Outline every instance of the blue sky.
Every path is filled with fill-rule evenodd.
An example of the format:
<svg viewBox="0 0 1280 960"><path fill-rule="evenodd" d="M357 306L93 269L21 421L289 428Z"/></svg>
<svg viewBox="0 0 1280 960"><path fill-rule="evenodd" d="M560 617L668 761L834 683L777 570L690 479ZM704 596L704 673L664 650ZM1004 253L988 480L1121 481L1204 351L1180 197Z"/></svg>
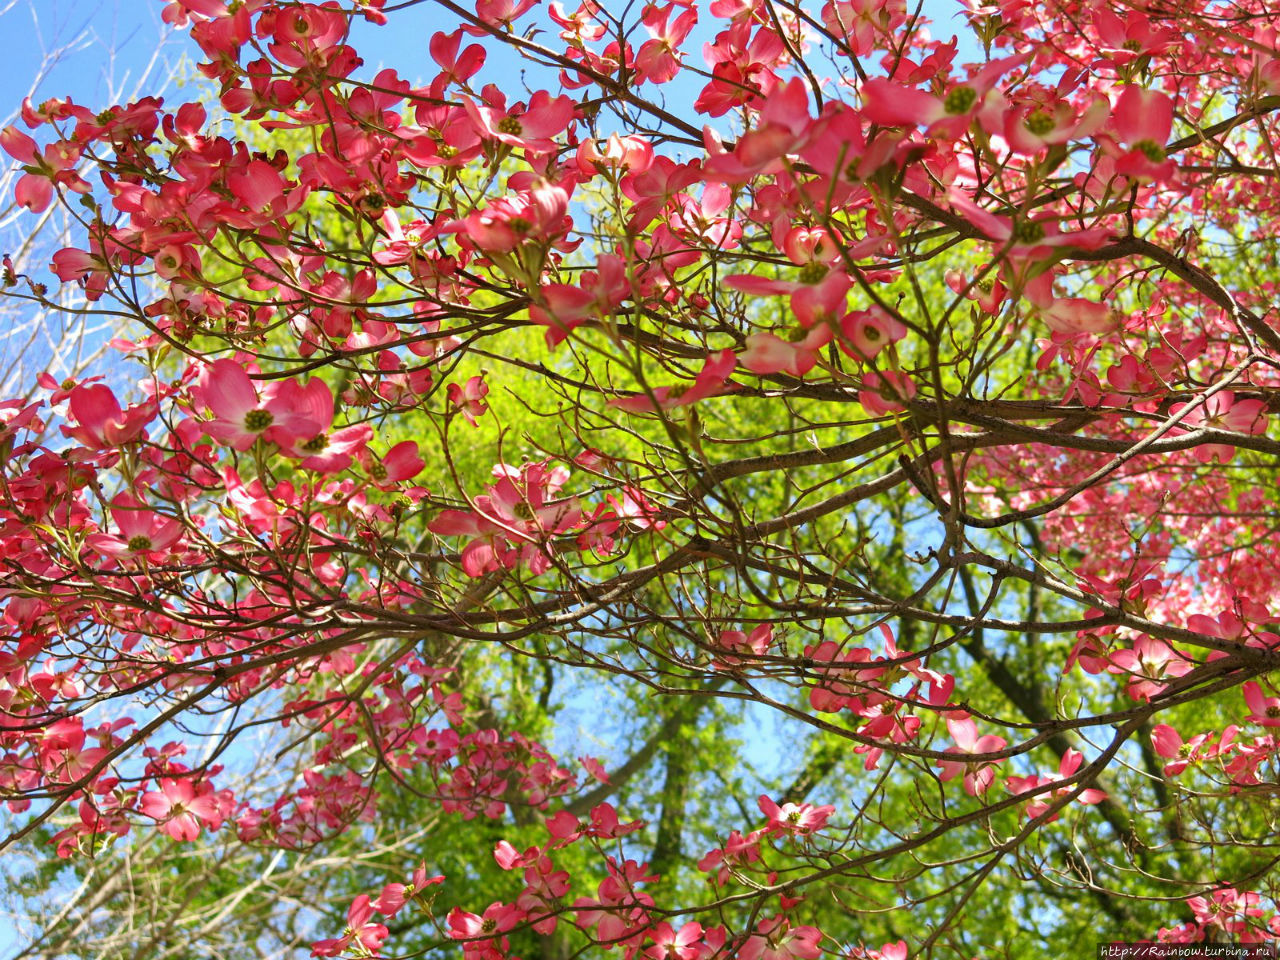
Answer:
<svg viewBox="0 0 1280 960"><path fill-rule="evenodd" d="M68 95L87 105L103 104L116 89L130 93L158 51L157 69L164 73L165 61L175 66L186 44L182 37L163 43L167 31L160 19L162 4L143 0L116 3L99 0L11 0L0 5L0 61L5 65L0 74L0 116L9 117L31 89L33 80L39 79L36 99Z"/></svg>

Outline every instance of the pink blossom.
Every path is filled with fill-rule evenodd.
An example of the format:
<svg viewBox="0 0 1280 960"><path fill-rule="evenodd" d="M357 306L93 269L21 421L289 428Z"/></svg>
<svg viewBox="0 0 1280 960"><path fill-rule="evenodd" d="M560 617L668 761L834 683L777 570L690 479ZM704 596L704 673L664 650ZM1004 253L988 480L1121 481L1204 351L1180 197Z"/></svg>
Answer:
<svg viewBox="0 0 1280 960"><path fill-rule="evenodd" d="M997 80L1004 74L1025 62L1028 56L1021 55L988 62L972 79L951 85L944 96L940 97L887 79L871 78L862 84L863 112L871 122L887 126L924 125L928 135L951 138L959 137L976 117L984 129L993 133L999 131L1003 108L1003 97L993 88Z"/></svg>
<svg viewBox="0 0 1280 960"><path fill-rule="evenodd" d="M509 253L529 240L548 243L563 235L567 227L568 193L564 187L539 180L530 190L495 200L482 210L474 212L462 220L445 226L441 232L463 232L480 250L490 253Z"/></svg>
<svg viewBox="0 0 1280 960"><path fill-rule="evenodd" d="M852 953L845 955L851 960L908 960L907 944L905 940L900 940L894 943L886 943L878 950L865 947L855 948Z"/></svg>
<svg viewBox="0 0 1280 960"><path fill-rule="evenodd" d="M219 215L228 223L243 228L255 228L272 223L300 208L311 190L307 185L288 182L274 166L262 160L252 160L241 169L228 175L226 182L234 197L239 203L225 203L219 206Z"/></svg>
<svg viewBox="0 0 1280 960"><path fill-rule="evenodd" d="M268 386L261 395L244 368L231 359L217 359L203 369L192 395L214 414L214 419L203 424L205 431L211 436L224 441L236 450L247 450L261 436L271 439L278 437L288 446L296 436L310 437L319 430L320 424L305 417L290 405L288 392L282 397L276 387Z"/></svg>
<svg viewBox="0 0 1280 960"><path fill-rule="evenodd" d="M320 941L312 945L312 956L337 956L347 951L352 943L357 943L369 953L376 955L381 949L383 943L389 935L388 928L383 924L370 922L375 910L368 895L362 893L352 902L347 914L347 934L341 938Z"/></svg>
<svg viewBox="0 0 1280 960"><path fill-rule="evenodd" d="M477 0L475 8L477 18L483 23L498 25L510 30L515 21L535 6L539 0ZM488 36L488 31L483 27L467 25L461 29L474 36Z"/></svg>
<svg viewBox="0 0 1280 960"><path fill-rule="evenodd" d="M546 152L556 149L554 138L566 129L574 115L574 103L569 97L562 95L553 98L546 90L539 90L533 94L527 107L517 104L507 113L504 98L498 98L493 105L477 104L470 98L463 98L463 104L475 127L483 137L533 152Z"/></svg>
<svg viewBox="0 0 1280 960"><path fill-rule="evenodd" d="M1035 261L1049 257L1056 247L1070 246L1086 249L1099 249L1110 237L1112 232L1102 227L1074 230L1063 230L1056 216L1018 219L991 213L976 203L962 190L952 189L948 197L951 206L994 242L1008 246L1010 255L1020 261ZM1041 298L1051 293L1052 274L1046 271L1040 275L1040 285L1036 288ZM1035 296L1029 293L1029 299L1037 300Z"/></svg>
<svg viewBox="0 0 1280 960"><path fill-rule="evenodd" d="M154 560L162 558L181 537L183 527L177 520L159 515L149 510L130 494L121 493L112 502L111 515L120 534L91 534L86 540L87 545L106 555L122 559L141 556Z"/></svg>
<svg viewBox="0 0 1280 960"><path fill-rule="evenodd" d="M24 167L25 171L15 184L14 191L15 201L33 213L42 213L53 200L55 185L60 185L78 193L88 193L91 186L75 171L83 152L83 145L76 140L59 140L45 146L42 151L31 137L10 126L0 130L0 147Z"/></svg>
<svg viewBox="0 0 1280 960"><path fill-rule="evenodd" d="M217 830L225 817L218 799L207 784L201 784L199 793L196 783L189 778L172 778L162 777L157 781L158 791L147 791L142 794L140 805L141 812L156 820L161 830L177 840L192 841L199 835L201 825Z"/></svg>
<svg viewBox="0 0 1280 960"><path fill-rule="evenodd" d="M1203 896L1188 897L1187 904L1201 925L1211 927L1215 926L1239 938L1241 942L1262 942L1266 937L1253 929L1254 925L1264 912L1259 905L1261 899L1258 893L1252 891L1242 892L1230 887L1212 891L1207 899Z"/></svg>
<svg viewBox="0 0 1280 960"><path fill-rule="evenodd" d="M646 139L632 135L621 137L612 133L605 142L588 137L580 144L576 154L576 166L588 178L604 170L615 174L630 173L642 173L651 167L655 159L653 148Z"/></svg>
<svg viewBox="0 0 1280 960"><path fill-rule="evenodd" d="M966 714L958 714L947 718L946 725L955 742L954 746L947 748L946 753L964 756L993 753L1004 749L1008 745L1004 738L990 734L978 737L974 720ZM937 762L941 769L940 778L944 782L963 774L965 790L972 796L986 791L994 778L994 766L999 760L978 761L956 760L942 760Z"/></svg>
<svg viewBox="0 0 1280 960"><path fill-rule="evenodd" d="M95 238L90 245L92 250L86 251L71 247L60 249L52 255L50 269L64 282L82 281L86 299L91 302L99 300L105 292L111 276L110 267L100 243Z"/></svg>
<svg viewBox="0 0 1280 960"><path fill-rule="evenodd" d="M882 416L886 414L905 410L905 404L911 401L917 394L917 389L914 383L906 374L892 370L886 370L879 372L869 372L865 374L862 381L863 389L858 392L858 400L871 416Z"/></svg>
<svg viewBox="0 0 1280 960"><path fill-rule="evenodd" d="M373 257L374 261L384 266L389 266L409 262L416 256L420 255L423 244L435 234L434 226L421 219L402 224L399 218L393 210L387 208L380 219L386 233L386 237L377 239Z"/></svg>
<svg viewBox="0 0 1280 960"><path fill-rule="evenodd" d="M844 310L847 294L853 282L845 271L828 269L823 263L815 261L801 270L800 277L797 281L783 281L751 274L738 274L724 277L724 286L755 296L790 295L792 311L803 327L810 327L838 317Z"/></svg>
<svg viewBox="0 0 1280 960"><path fill-rule="evenodd" d="M495 937L510 930L524 919L525 913L513 904L505 904L499 901L488 906L482 915L471 914L456 907L448 914L449 934L453 939L465 940Z"/></svg>
<svg viewBox="0 0 1280 960"><path fill-rule="evenodd" d="M643 23L651 38L642 44L636 56L635 65L639 80L662 84L671 81L679 71L681 64L677 55L679 48L697 23L698 15L696 8L691 6L683 9L672 23L671 19L675 4L662 5L654 4L647 8Z"/></svg>
<svg viewBox="0 0 1280 960"><path fill-rule="evenodd" d="M804 148L813 128L809 109L807 85L802 78L796 77L775 87L765 99L760 108L757 125L746 131L738 138L732 153L725 153L722 146L705 162L704 169L707 179L733 184L745 183L761 173L773 173L783 169L783 158Z"/></svg>
<svg viewBox="0 0 1280 960"><path fill-rule="evenodd" d="M483 376L472 376L462 387L456 383L450 383L447 388L447 398L472 426L478 426L477 419L489 409L483 398L489 393L489 388Z"/></svg>
<svg viewBox="0 0 1280 960"><path fill-rule="evenodd" d="M766 654L773 642L773 626L769 623L760 623L749 634L739 630L723 630L718 639L718 647L748 656L759 657ZM733 667L745 662L739 655L721 654L716 657L716 667L724 666Z"/></svg>
<svg viewBox="0 0 1280 960"><path fill-rule="evenodd" d="M685 923L677 932L665 921L657 924L649 933L653 943L643 951L644 955L655 960L697 960L706 955L707 951L702 941L704 931L699 923L692 921Z"/></svg>
<svg viewBox="0 0 1280 960"><path fill-rule="evenodd" d="M712 80L703 88L694 104L694 110L717 118L736 106L756 101L761 94L768 95L781 81L773 68L785 51L782 39L772 30L752 30L753 25L742 18L717 35L715 42L703 45L703 58L712 71Z"/></svg>
<svg viewBox="0 0 1280 960"><path fill-rule="evenodd" d="M1068 749L1061 759L1057 774L1034 775L1027 777L1010 776L1005 781L1011 793L1016 795L1047 786L1053 783L1073 777L1078 771L1083 761L1082 753L1073 749ZM1053 797L1066 796L1073 792L1073 787L1060 787L1055 790L1040 794L1026 805L1026 812L1029 817L1036 818L1047 812ZM1081 791L1077 798L1079 802L1088 805L1096 805L1107 797L1103 791L1091 788ZM1051 822L1059 817L1055 814L1046 821Z"/></svg>
<svg viewBox="0 0 1280 960"><path fill-rule="evenodd" d="M803 338L796 341L788 341L768 332L753 333L745 339L745 350L737 357L743 367L755 373L768 374L783 372L795 377L802 377L817 364L820 349L833 339L834 333L829 325L818 325L804 333Z"/></svg>
<svg viewBox="0 0 1280 960"><path fill-rule="evenodd" d="M1139 58L1165 52L1170 45L1179 39L1178 33L1170 29L1153 27L1150 18L1134 9L1125 10L1123 18L1104 5L1092 11L1093 24L1101 41L1100 50L1117 65L1127 64Z"/></svg>
<svg viewBox="0 0 1280 960"><path fill-rule="evenodd" d="M842 335L841 348L851 356L861 360L871 360L887 345L901 340L907 333L907 328L878 304L868 309L845 314L840 323Z"/></svg>
<svg viewBox="0 0 1280 960"><path fill-rule="evenodd" d="M563 340L574 329L593 317L600 315L604 306L597 292L582 286L554 283L542 286L538 293L544 303L531 305L529 309L530 319L548 328L546 338L549 347L553 347Z"/></svg>
<svg viewBox="0 0 1280 960"><path fill-rule="evenodd" d="M831 265L840 259L843 239L838 232L822 227L795 226L788 230L783 239L781 247L793 264L801 266L816 262Z"/></svg>
<svg viewBox="0 0 1280 960"><path fill-rule="evenodd" d="M76 426L61 426L62 433L91 449L101 449L119 447L137 438L156 414L158 408L154 400L122 410L112 390L103 384L79 385L71 391L69 398L70 411L76 422Z"/></svg>
<svg viewBox="0 0 1280 960"><path fill-rule="evenodd" d="M1129 675L1128 694L1135 699L1148 700L1165 689L1166 684L1160 681L1165 677L1180 677L1192 670L1193 664L1163 641L1143 634L1138 638L1131 649L1119 650L1111 655L1112 672Z"/></svg>
<svg viewBox="0 0 1280 960"><path fill-rule="evenodd" d="M638 820L625 823L621 822L616 809L612 804L605 802L592 808L589 814L591 824L589 830L590 835L600 838L615 839L637 831L645 825L643 821Z"/></svg>
<svg viewBox="0 0 1280 960"><path fill-rule="evenodd" d="M1192 429L1204 428L1256 435L1265 434L1267 407L1265 401L1257 399L1238 400L1231 390L1221 390L1209 396L1203 403L1194 406L1185 402L1174 403L1169 409L1170 415L1175 417L1185 412L1181 418L1181 426ZM1191 452L1202 463L1208 463L1215 459L1222 463L1230 462L1236 452L1233 446L1221 443L1198 444ZM1185 431L1174 428L1175 435Z"/></svg>
<svg viewBox="0 0 1280 960"><path fill-rule="evenodd" d="M1162 769L1166 776L1175 776L1181 773L1191 764L1196 764L1221 754L1237 732L1237 728L1231 725L1223 731L1221 744L1215 747L1212 741L1216 733L1202 733L1184 742L1177 730L1167 724L1159 724L1152 728L1151 740L1156 754L1172 761Z"/></svg>
<svg viewBox="0 0 1280 960"><path fill-rule="evenodd" d="M610 780L607 772L599 759L594 757L584 756L579 758L579 762L581 762L593 779L604 784L609 784Z"/></svg>
<svg viewBox="0 0 1280 960"><path fill-rule="evenodd" d="M1245 701L1251 712L1247 718L1251 722L1259 724L1265 727L1280 728L1280 697L1268 697L1264 695L1260 686L1256 681L1249 681L1242 686Z"/></svg>
<svg viewBox="0 0 1280 960"><path fill-rule="evenodd" d="M55 845L57 857L65 859L71 857L80 847L80 837L88 837L92 840L97 837L110 833L116 836L125 836L130 830L130 824L117 807L105 804L102 809L97 808L90 799L80 800L77 810L79 820L67 828L55 834L49 841ZM89 848L94 849L91 841Z"/></svg>
<svg viewBox="0 0 1280 960"><path fill-rule="evenodd" d="M610 400L609 405L632 412L653 412L685 406L713 396L719 395L735 388L731 385L726 389L726 381L738 362L734 353L726 349L708 358L700 372L691 385L684 389L664 386L655 388L650 396L646 394L635 394Z"/></svg>
<svg viewBox="0 0 1280 960"><path fill-rule="evenodd" d="M277 395L278 401L298 414L300 421L307 425L306 431L298 433L279 433L272 435L285 455L300 460L299 467L326 473L335 473L350 466L356 454L363 449L372 435L372 427L367 424L358 424L330 432L334 416L334 403L331 389L320 378L313 378L304 386L299 386L294 380L285 381Z"/></svg>
<svg viewBox="0 0 1280 960"><path fill-rule="evenodd" d="M564 841L576 838L580 833L581 824L578 818L566 810L562 810L546 820L546 826L553 839Z"/></svg>
<svg viewBox="0 0 1280 960"><path fill-rule="evenodd" d="M787 920L776 917L758 922L755 934L748 937L739 949L738 956L742 960L815 960L823 953L819 943L822 937L821 931L811 926L791 927Z"/></svg>
<svg viewBox="0 0 1280 960"><path fill-rule="evenodd" d="M1106 648L1102 640L1094 635L1087 634L1080 637L1069 653L1064 668L1064 672L1070 672L1077 663L1086 673L1097 675L1107 671L1111 664Z"/></svg>
<svg viewBox="0 0 1280 960"><path fill-rule="evenodd" d="M553 933L557 925L557 919L552 909L556 902L567 893L570 887L570 876L567 871L555 869L552 859L545 855L529 855L537 849L532 848L526 852L527 864L523 876L526 886L517 898L516 906L527 913L532 928L538 933L547 934Z"/></svg>
<svg viewBox="0 0 1280 960"><path fill-rule="evenodd" d="M376 486L385 490L393 490L405 481L410 480L416 476L426 467L419 453L417 441L406 440L396 444L383 457L378 457L366 447L358 452L359 460Z"/></svg>
<svg viewBox="0 0 1280 960"><path fill-rule="evenodd" d="M1005 138L1013 149L1020 153L1032 155L1048 147L1091 136L1105 123L1110 114L1110 105L1103 97L1095 97L1078 117L1076 107L1065 101L1050 103L1032 102L1005 110L1003 127Z"/></svg>
<svg viewBox="0 0 1280 960"><path fill-rule="evenodd" d="M758 804L761 810L770 820L765 830L773 833L803 836L822 829L834 809L833 805L815 806L811 804L786 802L780 806L765 794L758 797Z"/></svg>
<svg viewBox="0 0 1280 960"><path fill-rule="evenodd" d="M945 274L945 282L953 292L975 302L984 313L991 314L997 313L1008 292L1000 277L992 272L977 271L981 279L970 279L956 270L948 270Z"/></svg>
<svg viewBox="0 0 1280 960"><path fill-rule="evenodd" d="M583 518L577 498L558 498L556 494L569 474L562 467L548 468L549 460L541 463L527 463L518 468L500 464L493 468L497 483L486 488L486 493L475 497L472 511L450 509L442 511L427 527L431 532L444 536L462 536L470 538L459 557L464 571L473 578L498 569L510 569L523 562L535 573L545 572L551 564L550 538L570 531L581 525Z"/></svg>
<svg viewBox="0 0 1280 960"><path fill-rule="evenodd" d="M469 44L459 57L459 51L463 30L459 29L449 34L437 32L432 35L429 44L429 51L433 59L441 68L441 73L437 79L437 84L461 86L477 72L485 64L486 50L479 44Z"/></svg>
<svg viewBox="0 0 1280 960"><path fill-rule="evenodd" d="M1131 84L1124 87L1113 108L1111 129L1120 145L1113 151L1116 155L1116 172L1137 181L1166 180L1173 176L1176 166L1168 157L1165 148L1171 134L1174 109L1173 100L1161 93Z"/></svg>

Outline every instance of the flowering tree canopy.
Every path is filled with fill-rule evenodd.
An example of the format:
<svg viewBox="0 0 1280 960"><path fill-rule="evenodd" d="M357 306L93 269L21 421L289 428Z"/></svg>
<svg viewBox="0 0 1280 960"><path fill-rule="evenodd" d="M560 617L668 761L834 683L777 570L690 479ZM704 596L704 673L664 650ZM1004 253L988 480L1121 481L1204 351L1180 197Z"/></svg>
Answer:
<svg viewBox="0 0 1280 960"><path fill-rule="evenodd" d="M1278 474L1280 11L1268 0L1000 0L928 13L901 0L651 2L171 0L163 11L201 61L181 97L116 104L26 103L0 145L20 167L13 198L36 214L60 205L80 226L45 274L5 262L5 295L33 310L78 310L111 321L114 351L137 387L48 376L0 406L0 795L8 804L7 848L39 850L49 890L144 849L180 872L207 869L191 851L236 851L128 953L181 949L234 957L307 948L316 956L425 955L492 960L618 955L630 960L1060 956L1105 939L1276 940L1280 603ZM416 61L372 71L357 48L376 29L421 37ZM100 922L89 908L70 935L51 924L30 949L73 956ZM129 899L126 881L113 879L91 908ZM276 871L296 892L270 897Z"/></svg>

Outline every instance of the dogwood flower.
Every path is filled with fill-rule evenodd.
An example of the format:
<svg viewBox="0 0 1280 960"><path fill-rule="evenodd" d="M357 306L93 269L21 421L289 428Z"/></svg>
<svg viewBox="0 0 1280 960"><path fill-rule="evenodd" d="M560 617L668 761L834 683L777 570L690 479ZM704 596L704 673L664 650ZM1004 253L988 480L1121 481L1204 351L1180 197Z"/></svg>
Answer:
<svg viewBox="0 0 1280 960"><path fill-rule="evenodd" d="M160 558L180 539L183 529L178 520L157 515L128 493L121 493L112 501L111 514L120 534L116 535L102 533L92 534L85 539L87 545L103 554L122 559L141 556L152 559Z"/></svg>
<svg viewBox="0 0 1280 960"><path fill-rule="evenodd" d="M155 819L161 831L179 841L194 841L199 834L202 825L215 829L222 824L224 816L219 799L206 784L198 791L196 783L189 778L161 778L157 782L158 790L143 792L140 802L140 810L146 815Z"/></svg>
<svg viewBox="0 0 1280 960"><path fill-rule="evenodd" d="M756 932L748 938L739 949L738 956L741 960L815 960L823 953L819 943L822 937L821 930L811 926L791 927L788 921L778 916L758 922Z"/></svg>
<svg viewBox="0 0 1280 960"><path fill-rule="evenodd" d="M1280 697L1268 697L1264 695L1260 686L1256 681L1250 681L1242 687L1245 700L1251 712L1247 719L1251 722L1257 723L1265 727L1280 728Z"/></svg>
<svg viewBox="0 0 1280 960"><path fill-rule="evenodd" d="M962 757L990 753L1004 749L1008 744L1004 738L990 734L978 737L974 720L969 715L950 716L946 721L946 726L956 744L944 752ZM987 790L995 777L994 764L1001 761L974 761L959 759L937 761L941 770L939 779L946 782L962 774L965 791L974 796Z"/></svg>
<svg viewBox="0 0 1280 960"><path fill-rule="evenodd" d="M76 386L71 392L68 400L70 411L76 422L75 426L61 426L62 433L87 447L95 450L122 446L140 436L147 425L155 417L158 407L153 399L123 410L111 389L102 383Z"/></svg>
<svg viewBox="0 0 1280 960"><path fill-rule="evenodd" d="M282 438L282 445L289 446L295 437L311 437L321 428L319 423L304 416L289 403L288 393L282 397L275 386L267 386L261 394L244 368L233 360L221 358L205 367L192 395L215 416L201 425L210 436L228 443L235 450L247 450L261 436Z"/></svg>
<svg viewBox="0 0 1280 960"><path fill-rule="evenodd" d="M811 804L787 802L780 806L765 794L758 797L758 804L761 810L769 819L766 832L804 836L823 828L834 809L833 805L815 806Z"/></svg>

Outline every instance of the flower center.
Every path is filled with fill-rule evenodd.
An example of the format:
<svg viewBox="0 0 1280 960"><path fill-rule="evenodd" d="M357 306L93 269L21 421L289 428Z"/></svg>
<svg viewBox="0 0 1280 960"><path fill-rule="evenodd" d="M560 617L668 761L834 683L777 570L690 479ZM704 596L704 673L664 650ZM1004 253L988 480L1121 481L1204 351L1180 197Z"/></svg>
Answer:
<svg viewBox="0 0 1280 960"><path fill-rule="evenodd" d="M811 261L803 266L800 270L798 279L802 283L811 285L819 282L828 274L828 267L823 263L816 261Z"/></svg>
<svg viewBox="0 0 1280 960"><path fill-rule="evenodd" d="M274 415L265 410L259 409L255 409L247 413L244 418L244 426L246 430L257 433L265 430L273 424L274 420Z"/></svg>
<svg viewBox="0 0 1280 960"><path fill-rule="evenodd" d="M1026 129L1036 136L1042 136L1055 128L1055 121L1049 113L1042 109L1038 109L1027 116L1023 123Z"/></svg>
<svg viewBox="0 0 1280 960"><path fill-rule="evenodd" d="M1136 143L1132 146L1140 152L1149 160L1154 163L1159 163L1164 161L1167 155L1163 146L1150 139L1146 139Z"/></svg>
<svg viewBox="0 0 1280 960"><path fill-rule="evenodd" d="M389 474L384 464L379 462L371 465L368 472L372 478L378 481L385 480Z"/></svg>
<svg viewBox="0 0 1280 960"><path fill-rule="evenodd" d="M1024 244L1037 243L1045 238L1045 229L1039 221L1025 221L1018 224L1013 232L1017 241Z"/></svg>
<svg viewBox="0 0 1280 960"><path fill-rule="evenodd" d="M951 90L945 98L943 106L948 114L956 115L963 114L972 108L977 99L977 91L966 85L959 85Z"/></svg>
<svg viewBox="0 0 1280 960"><path fill-rule="evenodd" d="M522 124L516 117L506 116L497 123L496 128L499 132L514 136L518 136L522 134L523 130Z"/></svg>
<svg viewBox="0 0 1280 960"><path fill-rule="evenodd" d="M130 538L127 543L127 547L130 552L136 553L148 551L152 548L152 542L150 538L142 534L137 534Z"/></svg>
<svg viewBox="0 0 1280 960"><path fill-rule="evenodd" d="M328 446L329 440L326 434L320 433L299 446L300 449L308 453L318 453L324 450Z"/></svg>

